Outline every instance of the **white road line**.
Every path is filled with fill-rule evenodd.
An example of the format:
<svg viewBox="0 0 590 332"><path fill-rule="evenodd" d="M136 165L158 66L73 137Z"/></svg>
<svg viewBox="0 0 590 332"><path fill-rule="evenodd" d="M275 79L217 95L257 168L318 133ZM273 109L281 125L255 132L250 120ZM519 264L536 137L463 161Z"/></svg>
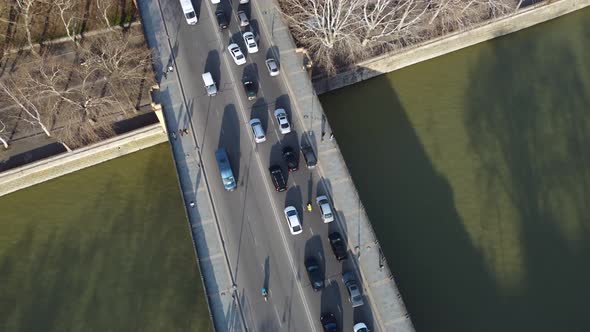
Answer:
<svg viewBox="0 0 590 332"><path fill-rule="evenodd" d="M280 317L280 315L276 307L277 306L273 306L276 317L277 315L277 319L278 321L280 326L282 326L282 321Z"/></svg>
<svg viewBox="0 0 590 332"><path fill-rule="evenodd" d="M269 180L267 176L264 176L264 168L260 157L258 153L255 153L256 160L262 173L262 177L266 187L266 193L275 215L275 221L278 225L279 230L287 256L289 260L291 269L296 282L297 288L302 300L306 314L308 318L312 331L316 332L316 328L309 308L307 300L300 282L297 282L297 272L291 252L288 246L284 228L281 225L279 221L280 220L278 210L274 201L271 196ZM247 117L245 113L245 109L240 97L236 89L233 89L238 105L239 103L240 114L243 119L244 123L247 123ZM226 55L224 58L222 52L222 56L227 67L231 80L235 82L235 78ZM214 14L209 3L206 6L211 17L214 17ZM215 33L217 39L220 45L223 45L220 35L221 34ZM214 24L211 19L212 24Z"/></svg>

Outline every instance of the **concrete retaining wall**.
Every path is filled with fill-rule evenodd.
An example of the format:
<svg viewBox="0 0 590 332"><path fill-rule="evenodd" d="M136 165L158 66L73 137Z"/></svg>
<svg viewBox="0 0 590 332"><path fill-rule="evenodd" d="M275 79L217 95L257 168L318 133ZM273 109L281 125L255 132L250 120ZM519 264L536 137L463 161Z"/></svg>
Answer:
<svg viewBox="0 0 590 332"><path fill-rule="evenodd" d="M88 167L128 154L150 147L168 140L167 136L164 132L161 125L157 123L83 148L38 161L0 174L0 196L2 196L27 187Z"/></svg>
<svg viewBox="0 0 590 332"><path fill-rule="evenodd" d="M524 9L512 15L472 29L444 36L398 53L389 53L358 63L354 68L335 75L331 77L314 77L313 82L316 93L319 94L347 86L386 73L449 53L467 47L523 29L561 16L590 5L590 0L558 0L552 3L545 2Z"/></svg>

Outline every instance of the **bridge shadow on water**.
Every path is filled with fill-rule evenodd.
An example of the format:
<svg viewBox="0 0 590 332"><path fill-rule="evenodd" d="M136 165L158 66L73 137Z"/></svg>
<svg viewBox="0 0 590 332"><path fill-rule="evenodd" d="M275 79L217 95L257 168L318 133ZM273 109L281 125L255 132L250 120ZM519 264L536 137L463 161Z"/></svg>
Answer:
<svg viewBox="0 0 590 332"><path fill-rule="evenodd" d="M521 272L503 272L510 278L520 280L515 284L506 285L501 283L492 303L479 302L476 306L479 311L502 307L506 316L487 324L491 329L509 331L586 331L590 325L590 317L586 312L590 275L590 234L587 210L590 199L590 112L590 47L590 22L587 18L590 10L586 9L585 14L580 12L560 21L553 21L494 42L491 56L482 56L470 74L471 87L466 94L465 127L468 133L470 148L479 161L478 180L483 202L495 202L504 197L509 204L487 204L486 228L500 233L507 223L518 232L517 244L501 238L496 241L492 259L502 260L501 255L510 255L510 248L515 246L520 258L519 266L501 265L504 270L512 268ZM508 205L513 216L508 220L501 220L498 216L507 214L499 209ZM585 35L577 34L575 29L585 30ZM483 326L484 322L476 321L473 326ZM581 23L581 28L567 25ZM586 15L586 19L576 19L580 15Z"/></svg>
<svg viewBox="0 0 590 332"><path fill-rule="evenodd" d="M438 173L431 163L394 90L382 87L390 87L386 76L380 76L369 82L361 82L354 87L362 98L347 100L347 108L337 108L338 115L329 116L341 149L353 178L407 306L418 331L433 331L442 326L454 327L456 332L459 323L467 313L471 317L477 313L457 304L457 300L469 302L489 301L493 294L493 281L483 265L481 256L468 237L455 207L452 190L444 176ZM381 112L378 122L369 110L382 106L372 105L378 99L380 105L386 105L387 111ZM337 101L341 90L322 97L327 111L332 100ZM472 287L474 280L485 283L486 287ZM455 292L460 292L466 299L457 298ZM367 172L380 176L366 176ZM382 133L387 133L385 142ZM354 127L346 125L354 122ZM470 266L467 270L461 266Z"/></svg>
<svg viewBox="0 0 590 332"><path fill-rule="evenodd" d="M589 279L590 237L586 212L590 196L590 157L587 147L590 142L589 86L588 47L577 46L556 32L540 42L530 35L505 37L488 45L470 68L462 120L466 136L467 152L479 167L463 170L463 160L446 161L460 172L473 172L478 193L466 201L460 182L455 178L452 187L449 176L437 168L408 112L432 112L432 126L444 126L446 120L435 104L431 109L405 109L386 75L354 86L356 98L344 98L348 90L338 90L322 96L322 101L346 161L417 331L584 331L590 324L590 316L585 313L585 300L590 292ZM453 158L444 154L448 142L441 139L438 159ZM480 209L478 218L473 218L473 206ZM580 31L590 31L590 22L586 22ZM430 73L433 77L446 69L437 69ZM518 48L510 38L518 38Z"/></svg>

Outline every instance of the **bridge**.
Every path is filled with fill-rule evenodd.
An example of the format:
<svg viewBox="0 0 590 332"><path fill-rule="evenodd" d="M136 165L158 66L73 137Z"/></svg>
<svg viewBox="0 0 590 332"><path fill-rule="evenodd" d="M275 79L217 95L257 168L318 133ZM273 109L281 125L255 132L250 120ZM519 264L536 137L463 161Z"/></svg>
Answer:
<svg viewBox="0 0 590 332"><path fill-rule="evenodd" d="M341 331L352 331L354 323L363 322L373 331L415 331L347 170L332 132L313 89L301 55L297 50L274 2L261 0L242 5L224 0L216 5L207 0L193 1L198 20L197 25L188 25L178 0L146 0L138 2L146 40L157 56L156 72L160 87L154 98L162 107L180 183L211 315L217 331L321 331L320 314L333 313ZM304 158L299 158L299 171L288 172L282 155L283 147L291 147L296 153L302 145L310 145L318 159L318 167L307 169ZM232 192L224 190L214 152L221 147L226 148L238 188ZM351 271L362 290L364 305L352 308L341 274ZM313 291L303 261L309 257L316 257L326 287L319 291ZM348 245L348 259L338 262L328 242L328 234L335 231L343 235ZM276 192L268 172L270 164L282 165L289 188L283 192ZM287 206L295 206L302 224L303 233L296 235L290 233L283 210ZM336 220L324 224L315 200L322 195L329 196ZM281 134L273 113L278 108L286 109L292 133ZM254 142L249 123L252 118L259 118L266 133L266 141L258 144ZM244 29L254 32L258 39L259 52L247 54L242 37ZM246 64L237 66L226 48L233 42L239 44L246 57ZM211 97L207 93L200 75L209 71L216 82L218 93ZM246 77L253 79L257 88L257 98L248 100L241 81ZM273 57L280 65L280 75L271 77L264 62ZM228 29L221 29L214 16L220 10L229 21ZM242 9L251 20L247 28L240 27L237 11ZM269 293L267 302L261 294L261 287L267 288ZM314 203L310 213L304 208L308 200Z"/></svg>

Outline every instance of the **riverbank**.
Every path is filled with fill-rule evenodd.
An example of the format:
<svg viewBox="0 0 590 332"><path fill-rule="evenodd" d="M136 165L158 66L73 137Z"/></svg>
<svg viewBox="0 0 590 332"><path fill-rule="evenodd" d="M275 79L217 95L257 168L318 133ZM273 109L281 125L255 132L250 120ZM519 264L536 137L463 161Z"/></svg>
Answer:
<svg viewBox="0 0 590 332"><path fill-rule="evenodd" d="M127 133L74 151L70 153L64 153L0 173L0 196L2 196L27 187L70 173L125 155L168 141L168 138L161 125L157 123Z"/></svg>
<svg viewBox="0 0 590 332"><path fill-rule="evenodd" d="M347 86L424 61L446 54L489 40L509 34L556 18L580 9L590 6L590 0L558 0L554 2L544 2L523 8L513 15L501 18L493 22L488 22L471 29L450 34L404 50L400 52L394 52L385 54L359 63L355 66L330 77L324 75L313 77L313 83L316 93L320 94Z"/></svg>

